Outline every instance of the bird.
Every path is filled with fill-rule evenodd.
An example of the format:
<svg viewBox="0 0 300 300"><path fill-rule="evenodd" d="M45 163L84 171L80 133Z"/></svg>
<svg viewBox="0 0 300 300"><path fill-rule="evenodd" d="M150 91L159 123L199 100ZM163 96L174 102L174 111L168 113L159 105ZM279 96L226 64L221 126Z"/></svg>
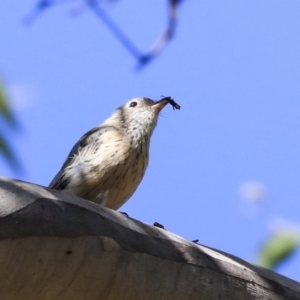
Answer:
<svg viewBox="0 0 300 300"><path fill-rule="evenodd" d="M180 106L170 97L164 97L157 101L144 97L134 98L115 110L112 115L101 124L85 133L74 146L67 157L60 170L50 183L48 188L57 190L89 200L114 210L118 209L133 195L143 178L147 168L149 160L149 149L151 136L157 124L158 117L162 109L169 103L173 106L173 109L180 109Z"/></svg>

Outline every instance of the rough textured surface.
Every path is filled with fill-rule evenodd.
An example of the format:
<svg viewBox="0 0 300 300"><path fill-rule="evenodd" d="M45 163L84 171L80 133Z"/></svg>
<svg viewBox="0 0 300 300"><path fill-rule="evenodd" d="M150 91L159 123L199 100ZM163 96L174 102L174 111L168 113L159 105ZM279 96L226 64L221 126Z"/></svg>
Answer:
<svg viewBox="0 0 300 300"><path fill-rule="evenodd" d="M222 252L192 243L165 231L128 218L119 213L84 200L28 183L2 178L0 184L0 299L89 299L218 299L300 299L300 284L294 281L270 271L253 265L238 258Z"/></svg>

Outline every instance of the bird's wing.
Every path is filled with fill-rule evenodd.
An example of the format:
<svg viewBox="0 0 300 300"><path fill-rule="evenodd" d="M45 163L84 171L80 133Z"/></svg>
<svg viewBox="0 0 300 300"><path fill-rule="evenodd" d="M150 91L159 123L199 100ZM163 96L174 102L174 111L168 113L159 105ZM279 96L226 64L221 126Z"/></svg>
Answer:
<svg viewBox="0 0 300 300"><path fill-rule="evenodd" d="M70 152L61 169L54 178L51 182L48 187L53 189L62 190L66 188L69 184L70 178L67 178L65 170L70 166L73 165L73 166L79 163L83 163L93 152L97 151L97 148L100 148L102 144L106 142L110 139L111 135L120 135L119 130L115 126L111 126L107 125L106 126L100 125L100 126L93 128L80 138L80 139L74 146Z"/></svg>

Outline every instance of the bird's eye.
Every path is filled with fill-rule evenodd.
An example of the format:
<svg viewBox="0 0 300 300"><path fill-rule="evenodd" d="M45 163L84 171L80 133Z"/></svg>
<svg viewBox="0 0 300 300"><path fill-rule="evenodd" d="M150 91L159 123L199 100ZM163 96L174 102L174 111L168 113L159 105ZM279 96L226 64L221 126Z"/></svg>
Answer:
<svg viewBox="0 0 300 300"><path fill-rule="evenodd" d="M137 105L138 103L134 101L132 102L131 102L129 106L132 107L138 106Z"/></svg>

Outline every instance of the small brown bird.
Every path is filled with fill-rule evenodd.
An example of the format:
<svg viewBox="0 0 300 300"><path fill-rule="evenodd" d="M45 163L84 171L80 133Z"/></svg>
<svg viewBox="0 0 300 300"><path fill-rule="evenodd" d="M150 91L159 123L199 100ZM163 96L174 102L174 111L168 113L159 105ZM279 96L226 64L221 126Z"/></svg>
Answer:
<svg viewBox="0 0 300 300"><path fill-rule="evenodd" d="M160 112L169 102L175 110L181 108L171 97L165 97L158 101L154 101L148 98L137 98L130 101L118 109L102 124L87 132L75 145L69 154L61 169L49 185L49 188L59 190L98 203L115 210L122 206L133 194L142 180L148 165L150 140L154 129L157 123L157 119Z"/></svg>

